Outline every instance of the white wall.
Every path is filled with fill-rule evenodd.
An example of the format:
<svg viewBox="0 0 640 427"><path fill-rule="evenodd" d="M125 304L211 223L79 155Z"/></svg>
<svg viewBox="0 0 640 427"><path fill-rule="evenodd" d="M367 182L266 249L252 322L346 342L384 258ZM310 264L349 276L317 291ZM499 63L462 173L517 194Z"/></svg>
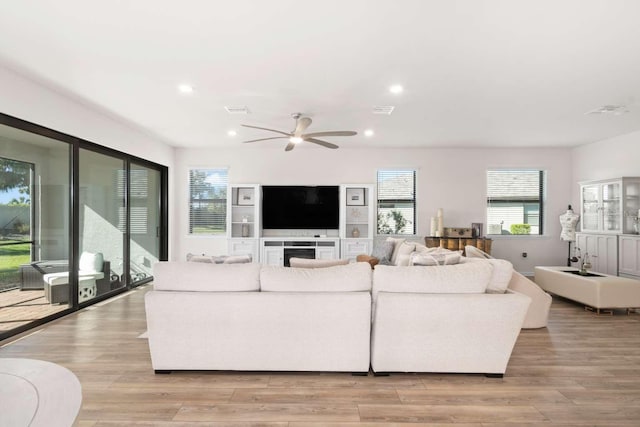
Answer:
<svg viewBox="0 0 640 427"><path fill-rule="evenodd" d="M91 107L48 88L13 71L0 65L0 112L9 115L77 137L163 165L173 168L174 149L151 135L117 118L109 116L106 112ZM174 193L173 182L170 174L169 181L170 203Z"/></svg>
<svg viewBox="0 0 640 427"><path fill-rule="evenodd" d="M640 131L575 148L572 153L573 173L572 180L574 184L572 188L572 200L577 207L580 199L578 181L608 179L622 177L635 177L640 176Z"/></svg>
<svg viewBox="0 0 640 427"><path fill-rule="evenodd" d="M187 252L218 254L227 252L225 238L188 237L187 197L188 169L192 167L229 167L229 179L231 183L241 183L305 185L335 185L343 183L375 183L377 170L383 168L405 167L418 169L417 196L417 235L429 234L429 220L440 206L444 209L445 227L468 227L473 222L486 222L486 169L494 167L542 168L548 172L548 188L545 227L545 236L519 237L495 237L492 250L495 256L511 260L517 270L527 273L532 272L535 265L565 265L567 245L559 239L560 229L558 218L571 200L571 151L567 149L351 149L328 150L312 147L300 147L286 154L281 148L258 148L242 146L236 149L176 149L175 166L173 173L176 191L172 194L172 242L172 260L184 259ZM522 252L528 252L528 258L520 257Z"/></svg>

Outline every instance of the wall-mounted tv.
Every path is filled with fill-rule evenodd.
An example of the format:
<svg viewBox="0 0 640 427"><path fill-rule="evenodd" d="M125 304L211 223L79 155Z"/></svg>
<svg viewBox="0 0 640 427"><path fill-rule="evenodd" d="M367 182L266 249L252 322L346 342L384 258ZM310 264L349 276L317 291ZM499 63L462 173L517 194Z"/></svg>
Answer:
<svg viewBox="0 0 640 427"><path fill-rule="evenodd" d="M339 229L339 186L262 186L262 228L267 229Z"/></svg>

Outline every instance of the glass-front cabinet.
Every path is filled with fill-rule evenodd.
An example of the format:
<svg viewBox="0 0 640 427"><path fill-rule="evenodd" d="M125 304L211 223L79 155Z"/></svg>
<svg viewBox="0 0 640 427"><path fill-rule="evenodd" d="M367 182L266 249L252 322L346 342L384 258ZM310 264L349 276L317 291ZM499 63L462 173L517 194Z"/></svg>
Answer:
<svg viewBox="0 0 640 427"><path fill-rule="evenodd" d="M638 218L640 206L640 177L625 177L616 179L581 183L581 231L586 232L628 234L638 233Z"/></svg>

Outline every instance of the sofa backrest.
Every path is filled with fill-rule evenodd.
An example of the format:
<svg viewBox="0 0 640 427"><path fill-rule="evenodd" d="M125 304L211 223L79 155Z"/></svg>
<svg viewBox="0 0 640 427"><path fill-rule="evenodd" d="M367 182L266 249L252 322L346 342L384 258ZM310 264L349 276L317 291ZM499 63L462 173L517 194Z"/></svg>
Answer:
<svg viewBox="0 0 640 427"><path fill-rule="evenodd" d="M490 263L475 263L435 266L384 266L378 265L374 270L373 277L372 296L375 303L378 292L413 293L439 293L450 294L473 293L485 293L488 284L492 274L493 268Z"/></svg>
<svg viewBox="0 0 640 427"><path fill-rule="evenodd" d="M260 275L260 291L277 292L347 292L370 291L372 282L372 273L369 263L351 263L351 264L312 269L269 266L263 266Z"/></svg>
<svg viewBox="0 0 640 427"><path fill-rule="evenodd" d="M219 264L188 262L158 262L153 266L154 290L175 291L230 292L255 291L260 291L260 264L255 263L233 264Z"/></svg>

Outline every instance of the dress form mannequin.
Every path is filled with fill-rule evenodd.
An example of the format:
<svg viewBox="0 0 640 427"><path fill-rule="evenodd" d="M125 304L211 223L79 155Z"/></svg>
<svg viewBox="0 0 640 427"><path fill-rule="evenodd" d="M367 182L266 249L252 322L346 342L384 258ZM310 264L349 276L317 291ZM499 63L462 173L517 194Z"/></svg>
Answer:
<svg viewBox="0 0 640 427"><path fill-rule="evenodd" d="M571 208L569 204L568 209L565 213L561 214L559 218L562 229L560 236L562 240L567 241L575 241L576 237L576 226L579 219L579 215L575 214Z"/></svg>

